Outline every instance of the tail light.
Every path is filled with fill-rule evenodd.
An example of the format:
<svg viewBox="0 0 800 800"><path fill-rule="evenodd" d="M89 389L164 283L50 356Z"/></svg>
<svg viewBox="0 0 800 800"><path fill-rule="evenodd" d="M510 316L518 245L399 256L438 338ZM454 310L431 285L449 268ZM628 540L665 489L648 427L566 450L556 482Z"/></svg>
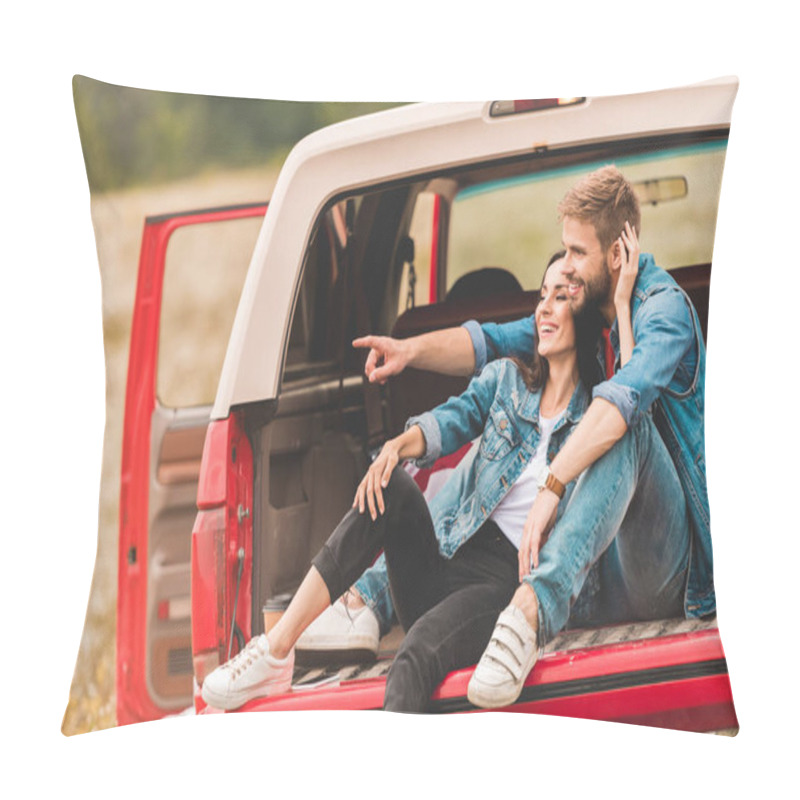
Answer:
<svg viewBox="0 0 800 800"><path fill-rule="evenodd" d="M198 511L192 534L191 603L193 663L196 687L201 686L205 676L231 655L232 645L237 640L248 640L251 630L252 519L253 474L252 449L242 426L240 415L233 413L226 419L211 422L206 435L199 478L197 503Z"/></svg>
<svg viewBox="0 0 800 800"><path fill-rule="evenodd" d="M497 117L550 109L575 105L583 103L586 99L585 97L571 97L569 98L549 98L533 100L499 101L492 102L489 113L491 117Z"/></svg>

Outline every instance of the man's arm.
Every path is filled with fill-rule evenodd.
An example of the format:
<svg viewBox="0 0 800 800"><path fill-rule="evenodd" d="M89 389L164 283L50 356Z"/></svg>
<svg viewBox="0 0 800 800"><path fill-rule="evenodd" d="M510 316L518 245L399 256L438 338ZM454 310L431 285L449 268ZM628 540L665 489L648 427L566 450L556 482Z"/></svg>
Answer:
<svg viewBox="0 0 800 800"><path fill-rule="evenodd" d="M594 398L583 417L552 462L550 468L554 476L565 485L575 479L589 466L609 450L627 432L627 425L618 408L610 402L602 398Z"/></svg>
<svg viewBox="0 0 800 800"><path fill-rule="evenodd" d="M636 346L631 358L613 378L594 387L592 401L584 416L550 466L551 473L564 484L573 480L611 448L646 411L669 383L681 361L694 344L694 337L691 313L679 291L664 291L649 298L637 315L634 331ZM526 521L519 556L520 580L530 572L531 564L538 567L538 551L555 521L559 498L552 492L544 489L537 496Z"/></svg>
<svg viewBox="0 0 800 800"><path fill-rule="evenodd" d="M365 367L365 373L371 382L385 383L390 376L398 374L408 366L449 375L470 376L480 372L488 362L501 357L516 356L526 359L533 355L533 317L527 317L513 322L500 324L488 323L481 325L472 319L460 327L441 330L401 340L382 336L367 336L354 340L353 346L370 348Z"/></svg>
<svg viewBox="0 0 800 800"><path fill-rule="evenodd" d="M584 470L609 450L627 432L627 424L617 407L603 398L595 398L581 420L551 463L550 471L564 486L576 479ZM520 582L530 573L531 565L538 567L540 547L555 522L560 497L548 489L543 489L537 496L527 518L523 531L523 536L518 554Z"/></svg>
<svg viewBox="0 0 800 800"><path fill-rule="evenodd" d="M365 336L353 341L353 347L371 348L365 366L365 372L370 382L385 383L389 377L400 373L408 366L450 375L469 376L475 372L475 353L470 335L464 327L457 327L440 330L405 339L397 339L381 336Z"/></svg>

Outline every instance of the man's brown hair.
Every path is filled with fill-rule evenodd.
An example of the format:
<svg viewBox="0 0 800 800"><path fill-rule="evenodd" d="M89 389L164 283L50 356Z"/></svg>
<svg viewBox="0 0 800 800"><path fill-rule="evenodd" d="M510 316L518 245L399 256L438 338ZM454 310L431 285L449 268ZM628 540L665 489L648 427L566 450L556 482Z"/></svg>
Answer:
<svg viewBox="0 0 800 800"><path fill-rule="evenodd" d="M638 199L631 185L614 165L607 165L587 175L569 190L557 207L561 219L568 216L593 225L604 252L608 250L624 230L626 220L630 223L638 237L640 232L641 215Z"/></svg>

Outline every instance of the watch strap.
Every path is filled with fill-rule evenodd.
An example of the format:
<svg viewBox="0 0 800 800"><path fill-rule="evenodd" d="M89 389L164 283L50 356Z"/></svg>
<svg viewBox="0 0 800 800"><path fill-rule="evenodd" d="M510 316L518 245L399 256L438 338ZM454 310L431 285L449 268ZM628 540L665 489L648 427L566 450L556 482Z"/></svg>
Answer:
<svg viewBox="0 0 800 800"><path fill-rule="evenodd" d="M544 485L548 489L556 494L560 500L564 498L566 487L548 470L547 476Z"/></svg>

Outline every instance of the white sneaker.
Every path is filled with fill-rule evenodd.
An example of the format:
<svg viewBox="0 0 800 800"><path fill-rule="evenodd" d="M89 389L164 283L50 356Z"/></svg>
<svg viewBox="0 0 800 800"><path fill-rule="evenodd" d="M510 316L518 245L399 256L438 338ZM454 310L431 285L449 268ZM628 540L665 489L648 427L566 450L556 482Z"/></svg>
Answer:
<svg viewBox="0 0 800 800"><path fill-rule="evenodd" d="M374 658L377 653L380 639L378 618L367 605L357 609L349 609L340 599L330 606L305 630L296 643L298 659L307 662L317 654L329 658L333 656L354 659Z"/></svg>
<svg viewBox="0 0 800 800"><path fill-rule="evenodd" d="M509 705L518 699L526 678L535 664L538 654L536 631L531 627L522 611L514 605L509 605L499 616L490 641L469 681L467 695L470 702L481 708L495 708Z"/></svg>
<svg viewBox="0 0 800 800"><path fill-rule="evenodd" d="M202 697L209 706L220 709L229 710L237 708L252 699L280 694L287 691L291 685L294 663L294 654L293 650L285 659L278 659L269 655L269 645L266 635L262 634L250 641L242 651L229 661L218 667L206 677L202 687Z"/></svg>

